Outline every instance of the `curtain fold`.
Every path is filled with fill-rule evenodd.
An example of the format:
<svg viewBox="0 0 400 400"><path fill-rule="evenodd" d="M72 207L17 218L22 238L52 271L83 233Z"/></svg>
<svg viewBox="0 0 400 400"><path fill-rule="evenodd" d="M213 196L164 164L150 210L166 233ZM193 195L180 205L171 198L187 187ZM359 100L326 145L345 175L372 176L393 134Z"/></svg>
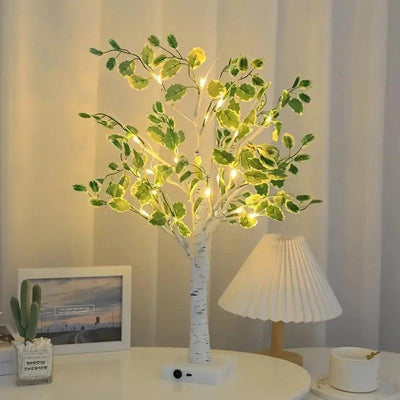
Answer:
<svg viewBox="0 0 400 400"><path fill-rule="evenodd" d="M300 234L305 236L344 309L343 316L325 324L289 324L286 346L327 345L356 345L400 351L399 329L400 273L398 268L400 231L397 198L400 181L397 159L400 150L398 100L400 93L400 63L398 46L400 7L396 0L305 0L301 2L270 0L171 1L152 0L145 3L136 0L38 1L2 0L1 7L0 87L2 91L0 107L1 260L0 309L7 310L8 298L14 292L17 268L61 266L127 264L133 266L133 311L132 344L187 346L189 313L189 265L179 246L171 239L139 219L102 210L94 211L83 197L73 193L70 187L103 172L114 154L104 139L104 131L77 117L78 111L108 111L142 130L146 128L146 115L159 92L155 86L143 93L133 92L118 75L105 70L105 59L92 56L86 51L90 47L104 47L111 36L131 48L141 48L149 34L164 36L175 32L183 51L189 51L191 45L204 47L210 60L216 59L218 69L230 55L266 56L265 78L272 81L271 93L277 98L280 89L291 85L296 73L312 80L311 101L302 118L289 111L283 113L284 131L292 133L298 141L305 133L315 132L317 138L310 148L311 161L300 168L299 176L287 187L294 192L310 193L325 201L298 216L290 216L283 224L264 220L252 231L222 225L213 233L211 254L210 321L212 347L256 352L267 345L269 331L268 323L233 316L217 307L217 300L263 234L270 232Z"/></svg>

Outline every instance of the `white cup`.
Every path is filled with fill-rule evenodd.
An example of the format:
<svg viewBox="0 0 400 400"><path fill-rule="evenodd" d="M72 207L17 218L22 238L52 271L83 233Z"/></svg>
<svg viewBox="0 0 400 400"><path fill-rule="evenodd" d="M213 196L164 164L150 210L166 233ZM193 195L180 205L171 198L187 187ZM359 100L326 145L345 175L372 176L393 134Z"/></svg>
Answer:
<svg viewBox="0 0 400 400"><path fill-rule="evenodd" d="M365 393L374 391L379 387L378 377L380 361L379 354L368 360L366 356L370 354L373 350L355 347L343 347L330 350L330 357L329 384L337 389L350 392L361 393Z"/></svg>

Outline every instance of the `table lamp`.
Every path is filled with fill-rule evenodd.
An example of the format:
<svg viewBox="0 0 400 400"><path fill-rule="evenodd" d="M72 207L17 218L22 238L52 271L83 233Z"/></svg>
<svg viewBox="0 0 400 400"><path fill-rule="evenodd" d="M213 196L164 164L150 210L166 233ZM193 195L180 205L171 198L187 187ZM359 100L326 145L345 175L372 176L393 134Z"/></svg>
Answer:
<svg viewBox="0 0 400 400"><path fill-rule="evenodd" d="M342 309L325 276L320 269L304 237L287 237L277 234L268 234L263 236L223 294L219 300L218 304L227 311L240 316L272 321L271 343L270 350L261 353L293 362L302 366L302 357L298 354L283 350L284 332L284 324L290 322L316 322L328 320L337 317L342 313Z"/></svg>

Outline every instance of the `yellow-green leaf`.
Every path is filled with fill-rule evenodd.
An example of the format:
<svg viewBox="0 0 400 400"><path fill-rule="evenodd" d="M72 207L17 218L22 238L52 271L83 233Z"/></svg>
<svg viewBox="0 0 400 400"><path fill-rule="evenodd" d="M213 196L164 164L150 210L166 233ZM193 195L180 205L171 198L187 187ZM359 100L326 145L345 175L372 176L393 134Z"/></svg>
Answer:
<svg viewBox="0 0 400 400"><path fill-rule="evenodd" d="M187 87L183 85L179 84L174 84L168 88L165 96L165 100L168 101L175 101L179 100L185 95L187 91Z"/></svg>
<svg viewBox="0 0 400 400"><path fill-rule="evenodd" d="M132 75L128 77L128 81L131 87L132 87L137 90L142 90L146 88L148 84L149 80L149 79L142 77L138 75Z"/></svg>
<svg viewBox="0 0 400 400"><path fill-rule="evenodd" d="M177 221L176 224L178 228L180 235L186 237L191 235L191 232L188 226L181 221Z"/></svg>
<svg viewBox="0 0 400 400"><path fill-rule="evenodd" d="M240 99L243 101L248 101L254 98L255 94L255 90L253 86L249 84L241 84L237 89L235 95Z"/></svg>
<svg viewBox="0 0 400 400"><path fill-rule="evenodd" d="M220 81L216 80L211 80L208 85L208 89L207 87L208 93L209 95L214 98L219 98L224 95L226 91L225 87Z"/></svg>
<svg viewBox="0 0 400 400"><path fill-rule="evenodd" d="M250 229L254 227L257 223L257 219L251 216L245 212L243 212L240 216L239 221L240 225L244 228L246 229Z"/></svg>
<svg viewBox="0 0 400 400"><path fill-rule="evenodd" d="M188 56L188 61L190 66L194 69L198 68L201 64L205 62L206 58L206 56L204 50L199 47L194 47L190 52Z"/></svg>
<svg viewBox="0 0 400 400"><path fill-rule="evenodd" d="M120 213L122 213L126 212L130 210L130 205L128 201L122 198L114 198L108 202L108 205L114 210Z"/></svg>
<svg viewBox="0 0 400 400"><path fill-rule="evenodd" d="M285 217L282 211L278 206L270 204L266 209L266 215L272 219L279 221L283 221L285 218Z"/></svg>
<svg viewBox="0 0 400 400"><path fill-rule="evenodd" d="M143 62L148 66L152 64L154 60L154 50L148 46L146 45L142 50L141 54L142 56Z"/></svg>
<svg viewBox="0 0 400 400"><path fill-rule="evenodd" d="M147 129L147 133L152 140L157 143L163 143L163 138L164 134L162 130L159 127L155 126L149 126Z"/></svg>
<svg viewBox="0 0 400 400"><path fill-rule="evenodd" d="M293 148L295 141L294 136L289 133L285 133L282 137L282 141L286 148L290 150L291 149Z"/></svg>
<svg viewBox="0 0 400 400"><path fill-rule="evenodd" d="M254 170L249 170L251 171L246 171L243 176L244 176L245 181L254 185L258 185L268 181L268 176L264 173L260 171Z"/></svg>
<svg viewBox="0 0 400 400"><path fill-rule="evenodd" d="M163 79L167 79L171 78L176 75L179 71L181 67L181 64L179 60L175 59L171 59L167 61L166 61L163 66L161 70L161 76Z"/></svg>
<svg viewBox="0 0 400 400"><path fill-rule="evenodd" d="M230 129L237 129L240 123L239 116L236 112L230 109L225 109L227 110L221 110L216 113L216 117L218 121L220 126L223 127Z"/></svg>
<svg viewBox="0 0 400 400"><path fill-rule="evenodd" d="M126 60L128 61L124 61L119 64L119 70L122 76L129 76L134 74L135 70L135 64L133 60Z"/></svg>
<svg viewBox="0 0 400 400"><path fill-rule="evenodd" d="M245 118L244 122L245 124L254 125L256 121L256 110L252 109L249 113L247 117Z"/></svg>

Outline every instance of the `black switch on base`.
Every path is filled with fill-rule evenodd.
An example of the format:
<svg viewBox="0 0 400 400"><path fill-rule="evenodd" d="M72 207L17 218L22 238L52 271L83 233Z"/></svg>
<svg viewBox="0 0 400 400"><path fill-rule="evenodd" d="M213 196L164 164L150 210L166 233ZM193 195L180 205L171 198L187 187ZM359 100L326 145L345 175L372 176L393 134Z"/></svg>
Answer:
<svg viewBox="0 0 400 400"><path fill-rule="evenodd" d="M176 379L180 379L182 376L182 371L178 369L177 369L173 371L173 375Z"/></svg>

